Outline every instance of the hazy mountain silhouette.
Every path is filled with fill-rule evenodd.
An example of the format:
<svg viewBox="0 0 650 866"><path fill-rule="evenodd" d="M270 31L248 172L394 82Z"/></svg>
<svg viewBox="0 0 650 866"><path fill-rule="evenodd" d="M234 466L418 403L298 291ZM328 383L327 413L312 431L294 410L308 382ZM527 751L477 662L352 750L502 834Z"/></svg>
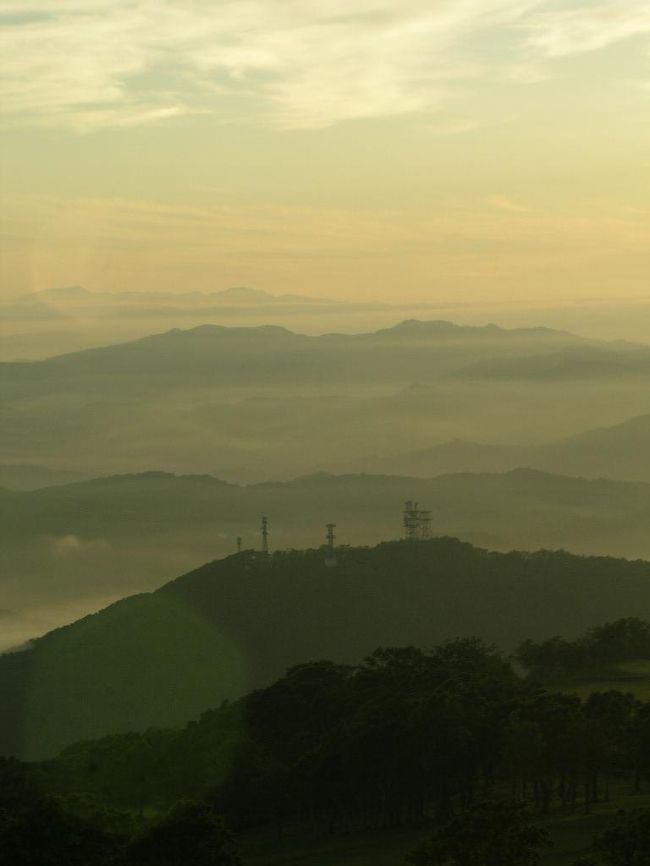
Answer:
<svg viewBox="0 0 650 866"><path fill-rule="evenodd" d="M478 635L509 649L526 637L537 639L558 632L570 637L608 618L650 615L650 563L571 556L565 553L491 553L444 537L426 542L396 542L372 548L349 548L340 552L338 568L327 568L322 551L293 551L274 555L268 563L248 553L207 564L155 592L126 599L99 613L49 634L24 651L0 657L0 697L6 709L0 723L0 751L35 757L51 754L67 743L111 732L177 724L226 699L234 699L254 687L272 682L290 665L308 659L358 660L377 646L413 645L428 646L458 635Z"/></svg>
<svg viewBox="0 0 650 866"><path fill-rule="evenodd" d="M55 486L90 479L82 473L64 469L59 469L27 463L17 463L15 464L0 464L0 487L5 487L16 490L33 490L50 486Z"/></svg>
<svg viewBox="0 0 650 866"><path fill-rule="evenodd" d="M205 303L221 302L248 303L338 303L329 299L291 294L274 294L258 289L246 287L231 287L223 290L211 292L139 292L135 291L119 292L92 292L79 286L49 288L19 296L7 302L6 306L17 310L25 305L52 304L60 305L65 311L66 306L76 309L81 305L96 305L107 311L112 307L122 307L134 304L168 303L183 306L190 306Z"/></svg>
<svg viewBox="0 0 650 866"><path fill-rule="evenodd" d="M620 343L617 348L605 348L593 346L566 349L561 352L529 357L521 361L501 360L482 362L470 365L452 373L456 377L468 379L501 380L566 380L613 377L618 378L631 376L650 377L650 348L641 347L630 344Z"/></svg>
<svg viewBox="0 0 650 866"><path fill-rule="evenodd" d="M0 363L0 398L4 407L0 441L4 462L56 465L74 455L74 470L93 475L162 466L185 472L230 471L229 480L256 480L287 477L371 453L399 452L450 438L476 440L476 430L493 441L542 441L608 423L637 409L647 390L644 379L623 390L615 380L605 386L596 378L577 395L572 383L534 389L529 383L468 381L450 376L470 363L498 359L524 365L531 356L585 343L570 334L542 329L505 330L496 326L462 327L446 322L405 321L398 326L369 333L306 336L278 326L228 328L209 324L186 330L176 329L130 342L58 356L43 361Z"/></svg>
<svg viewBox="0 0 650 866"><path fill-rule="evenodd" d="M291 324L299 330L304 328L321 333L357 317L365 326L368 313L374 313L380 322L398 317L400 308L385 304L364 304L296 294L272 294L255 288L235 287L213 292L90 292L80 286L47 289L0 302L0 321L1 325L0 360L44 358L57 354L138 338L176 326L186 327L211 322L234 325ZM404 309L422 310L423 305L405 305Z"/></svg>
<svg viewBox="0 0 650 866"><path fill-rule="evenodd" d="M487 443L454 440L424 449L385 456L374 455L333 468L339 471L381 473L430 477L445 473L472 472L506 472L521 466L526 466L553 473L635 481L650 481L650 415L642 415L613 426L595 429L540 446L529 446Z"/></svg>
<svg viewBox="0 0 650 866"><path fill-rule="evenodd" d="M0 490L0 589L5 607L15 612L0 638L0 649L25 640L124 595L156 588L179 573L236 550L236 538L241 536L245 547L258 547L260 515L270 516L272 546L282 548L314 547L323 542L326 522L335 521L340 543L369 544L402 536L402 506L405 499L415 499L432 510L434 533L459 537L494 550L562 548L578 553L650 558L650 484L569 478L523 469L504 474L457 474L428 479L363 475L312 475L289 482L239 486L207 476L176 476L160 472L110 477L34 491Z"/></svg>

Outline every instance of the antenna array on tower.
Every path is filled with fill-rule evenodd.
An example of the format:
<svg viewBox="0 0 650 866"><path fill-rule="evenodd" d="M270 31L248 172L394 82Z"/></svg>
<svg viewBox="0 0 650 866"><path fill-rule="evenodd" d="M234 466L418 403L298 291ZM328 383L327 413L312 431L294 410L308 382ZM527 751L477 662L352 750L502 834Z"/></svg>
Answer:
<svg viewBox="0 0 650 866"><path fill-rule="evenodd" d="M415 501L409 500L404 503L403 520L403 524L405 532L405 537L409 540L418 540L430 538L431 534L431 511L419 508L419 503Z"/></svg>
<svg viewBox="0 0 650 866"><path fill-rule="evenodd" d="M327 533L326 537L327 541L325 561L326 566L333 567L337 565L337 558L334 544L335 540L335 535L334 531L337 524L331 523L326 524Z"/></svg>

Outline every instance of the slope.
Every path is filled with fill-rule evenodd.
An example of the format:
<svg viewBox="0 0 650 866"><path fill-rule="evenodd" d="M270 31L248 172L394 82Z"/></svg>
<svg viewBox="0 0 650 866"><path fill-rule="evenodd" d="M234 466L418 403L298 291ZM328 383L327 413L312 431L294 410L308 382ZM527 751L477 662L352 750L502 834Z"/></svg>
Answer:
<svg viewBox="0 0 650 866"><path fill-rule="evenodd" d="M270 518L272 548L312 547L323 542L326 522L335 521L340 544L373 544L402 535L402 505L410 498L433 510L434 533L455 536L494 550L561 548L577 553L650 558L650 485L563 477L523 469L500 475L460 474L427 479L362 475L310 475L293 481L242 486L229 484L209 476L180 476L159 472L110 477L34 491L0 490L0 587L5 615L0 651L131 593L150 590L208 560L232 554L241 535L245 547L259 547L259 523L262 513Z"/></svg>
<svg viewBox="0 0 650 866"><path fill-rule="evenodd" d="M552 473L634 481L650 481L650 414L644 414L614 425L598 428L541 445L514 445L467 441L457 439L422 449L395 454L369 456L338 467L339 471L381 473L429 477L444 473L475 472L502 472L525 466Z"/></svg>
<svg viewBox="0 0 650 866"><path fill-rule="evenodd" d="M0 657L0 698L5 708L0 725L0 752L35 757L52 754L67 743L112 732L180 724L205 709L276 679L289 666L308 658L354 662L379 645L430 645L458 635L477 635L509 649L526 637L537 638L558 632L571 636L605 620L631 615L650 617L650 564L556 553L491 553L453 539L438 538L427 542L392 542L372 548L343 548L336 568L327 568L321 551L287 551L266 560L248 552L208 564L152 593L126 599L95 615L44 636L29 649Z"/></svg>

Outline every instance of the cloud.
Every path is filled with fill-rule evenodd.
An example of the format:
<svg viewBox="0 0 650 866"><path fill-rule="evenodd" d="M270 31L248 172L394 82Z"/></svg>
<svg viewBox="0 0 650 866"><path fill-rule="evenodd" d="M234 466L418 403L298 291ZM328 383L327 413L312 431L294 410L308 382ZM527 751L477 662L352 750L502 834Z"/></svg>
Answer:
<svg viewBox="0 0 650 866"><path fill-rule="evenodd" d="M478 121L468 119L466 120L458 119L460 120L443 120L431 123L428 128L432 134L442 136L451 136L464 134L478 129L480 125Z"/></svg>
<svg viewBox="0 0 650 866"><path fill-rule="evenodd" d="M5 25L0 39L3 79L0 95L4 113L23 123L28 120L85 130L152 122L192 112L212 112L229 119L255 119L288 129L325 127L346 120L432 111L451 98L457 88L490 74L491 66L476 49L476 41L497 35L503 47L494 65L516 68L518 51L543 59L594 49L648 31L648 4L643 0L558 8L551 0L435 0L358 0L353 4L335 0L109 0L7 0L0 2L0 21Z"/></svg>
<svg viewBox="0 0 650 866"><path fill-rule="evenodd" d="M531 212L529 208L521 204L511 197L503 194L495 194L488 199L489 204L496 209L514 213L526 213Z"/></svg>
<svg viewBox="0 0 650 866"><path fill-rule="evenodd" d="M535 54L550 58L558 57L598 50L629 38L650 33L650 4L645 0L629 0L623 3L618 0L607 0L607 2L591 3L574 8L557 9L532 16L525 25L529 33L526 42Z"/></svg>
<svg viewBox="0 0 650 866"><path fill-rule="evenodd" d="M59 558L88 553L98 552L106 550L109 546L107 541L103 539L83 539L76 535L72 534L48 539L52 555Z"/></svg>

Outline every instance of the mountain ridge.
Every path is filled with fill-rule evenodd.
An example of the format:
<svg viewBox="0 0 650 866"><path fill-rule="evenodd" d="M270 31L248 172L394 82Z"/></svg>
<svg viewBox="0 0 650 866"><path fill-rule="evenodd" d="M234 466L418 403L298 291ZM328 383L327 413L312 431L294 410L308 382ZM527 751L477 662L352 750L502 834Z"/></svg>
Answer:
<svg viewBox="0 0 650 866"><path fill-rule="evenodd" d="M0 698L11 694L10 711L0 718L0 752L31 758L50 756L68 743L111 733L182 724L209 708L276 680L286 668L307 659L330 658L335 661L357 661L378 646L429 646L460 635L475 635L509 650L524 638L537 639L558 631L570 637L608 618L650 617L650 562L576 555L558 551L496 553L452 538L440 537L421 542L393 541L370 547L339 547L337 568L328 567L322 549L278 551L269 558L248 551L210 562L172 580L155 592L135 595L42 637L24 651L0 656Z"/></svg>
<svg viewBox="0 0 650 866"><path fill-rule="evenodd" d="M0 368L17 367L24 365L39 365L82 357L89 357L96 353L103 353L156 344L169 340L211 337L281 337L309 342L314 344L321 340L326 341L334 338L349 341L397 336L462 336L533 337L568 338L580 341L584 339L564 331L541 327L531 328L505 328L492 324L482 326L461 325L445 320L407 319L387 328L353 334L328 332L318 335L306 335L278 325L230 326L213 323L206 323L185 329L177 327L131 340L103 345L55 355L45 359L20 361L0 362Z"/></svg>

